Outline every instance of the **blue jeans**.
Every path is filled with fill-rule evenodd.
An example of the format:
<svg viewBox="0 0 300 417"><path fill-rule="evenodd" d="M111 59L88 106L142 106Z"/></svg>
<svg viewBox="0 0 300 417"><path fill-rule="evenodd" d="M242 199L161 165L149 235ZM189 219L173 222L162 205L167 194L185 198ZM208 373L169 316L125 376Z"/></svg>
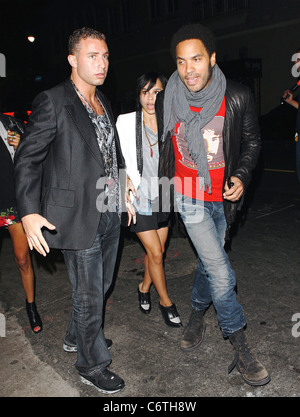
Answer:
<svg viewBox="0 0 300 417"><path fill-rule="evenodd" d="M73 289L73 309L71 318L65 338L65 341L72 345L77 345L77 361L75 365L76 369L82 374L89 375L100 369L107 367L111 361L111 357L107 347L103 331L103 316L105 305L105 297L112 283L114 273L120 234L120 223L118 214L107 211L102 213L95 240L91 248L83 250L62 250L68 273Z"/></svg>
<svg viewBox="0 0 300 417"><path fill-rule="evenodd" d="M212 302L216 310L219 324L224 337L226 337L245 326L246 322L242 308L237 301L235 289L236 282L235 273L232 268L226 252L224 248L226 228L227 226L222 202L205 202L187 197L177 193L176 196L178 210L185 225L188 234L196 250L198 257L198 264L194 280L191 300L193 308L199 311L207 309Z"/></svg>

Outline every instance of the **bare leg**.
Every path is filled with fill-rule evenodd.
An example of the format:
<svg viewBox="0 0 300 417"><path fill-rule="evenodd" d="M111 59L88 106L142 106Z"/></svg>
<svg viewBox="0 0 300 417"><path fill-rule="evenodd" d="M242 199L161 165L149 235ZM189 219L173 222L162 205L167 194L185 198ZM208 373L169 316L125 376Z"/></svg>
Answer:
<svg viewBox="0 0 300 417"><path fill-rule="evenodd" d="M36 307L34 300L34 274L30 257L29 250L28 242L21 223L17 223L19 224L12 225L8 227L9 232L12 239L15 259L17 265L21 276L22 282L26 296L26 309L30 324L30 325L34 333L42 332L42 322L38 313Z"/></svg>
<svg viewBox="0 0 300 417"><path fill-rule="evenodd" d="M148 292L152 283L154 284L160 298L160 304L165 307L173 304L169 297L167 292L165 275L163 265L163 255L165 247L165 243L168 235L168 227L157 230L153 230L137 233L138 236L146 251L145 264L145 273L143 282L139 286L140 292Z"/></svg>
<svg viewBox="0 0 300 417"><path fill-rule="evenodd" d="M8 230L12 239L15 259L17 265L21 276L22 282L28 303L32 303L34 300L34 275L33 271L30 257L29 252L28 242L21 223L8 226Z"/></svg>

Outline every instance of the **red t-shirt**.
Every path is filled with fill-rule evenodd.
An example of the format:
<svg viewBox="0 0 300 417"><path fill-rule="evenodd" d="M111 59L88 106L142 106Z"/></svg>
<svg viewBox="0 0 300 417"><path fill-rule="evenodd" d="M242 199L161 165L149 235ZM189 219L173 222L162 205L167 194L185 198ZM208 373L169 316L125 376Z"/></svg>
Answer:
<svg viewBox="0 0 300 417"><path fill-rule="evenodd" d="M202 130L208 161L208 167L211 180L211 195L206 190L204 193L203 186L200 191L198 169L196 164L191 157L189 152L187 143L184 137L184 130L185 126L180 122L176 124L176 128L174 129L172 138L175 157L175 190L184 195L197 199L208 201L223 201L223 185L225 165L223 150L223 137L222 133L224 124L225 110L225 97L218 112L215 116ZM200 112L202 108L189 107L193 111Z"/></svg>

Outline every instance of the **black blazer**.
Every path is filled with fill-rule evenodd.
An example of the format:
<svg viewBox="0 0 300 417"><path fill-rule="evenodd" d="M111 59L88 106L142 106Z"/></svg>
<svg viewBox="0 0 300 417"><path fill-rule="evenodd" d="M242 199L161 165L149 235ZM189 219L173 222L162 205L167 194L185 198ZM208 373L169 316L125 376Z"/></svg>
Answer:
<svg viewBox="0 0 300 417"><path fill-rule="evenodd" d="M85 249L91 247L94 241L101 215L96 206L97 199L103 192L103 183L99 189L98 179L105 176L104 165L97 141L95 130L86 111L72 85L70 79L49 90L42 92L35 98L31 115L23 137L15 156L15 171L17 206L21 217L33 213L38 213L44 216L48 221L56 226L56 230L52 232L45 228L44 235L49 246L53 248L70 249ZM103 94L99 93L102 104L106 111L114 128L117 154L119 168L125 168L125 163L121 150L117 131L109 102Z"/></svg>

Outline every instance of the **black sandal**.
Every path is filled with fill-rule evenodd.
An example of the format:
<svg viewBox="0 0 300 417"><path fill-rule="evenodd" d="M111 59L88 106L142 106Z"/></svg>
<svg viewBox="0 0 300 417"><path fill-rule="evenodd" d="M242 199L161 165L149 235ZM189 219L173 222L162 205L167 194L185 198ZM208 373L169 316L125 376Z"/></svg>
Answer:
<svg viewBox="0 0 300 417"><path fill-rule="evenodd" d="M139 306L140 310L145 314L149 314L151 310L151 306L150 291L149 291L145 293L140 291L139 286L137 289L138 294Z"/></svg>
<svg viewBox="0 0 300 417"><path fill-rule="evenodd" d="M29 321L32 331L36 334L42 331L43 327L42 326L42 322L36 307L36 303L33 301L32 303L28 303L27 299L26 302L26 309Z"/></svg>

